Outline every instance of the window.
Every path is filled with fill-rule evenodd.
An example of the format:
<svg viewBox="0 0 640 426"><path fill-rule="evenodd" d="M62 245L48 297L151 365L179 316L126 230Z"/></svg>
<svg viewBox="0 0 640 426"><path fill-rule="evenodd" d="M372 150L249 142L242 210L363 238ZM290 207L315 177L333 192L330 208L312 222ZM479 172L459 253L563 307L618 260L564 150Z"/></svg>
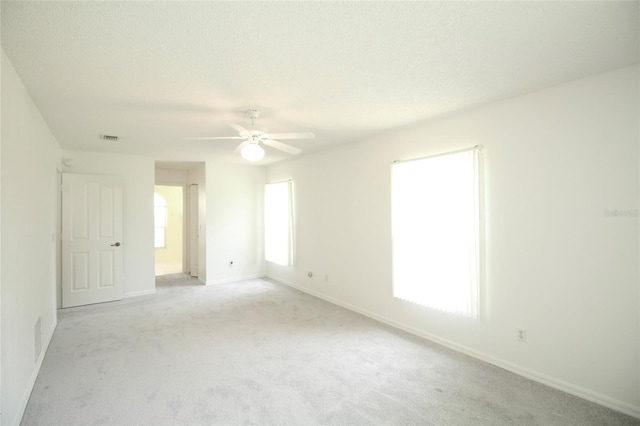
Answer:
<svg viewBox="0 0 640 426"><path fill-rule="evenodd" d="M166 237L167 215L167 204L165 198L158 193L154 193L154 225L155 229L154 234L154 248L166 248Z"/></svg>
<svg viewBox="0 0 640 426"><path fill-rule="evenodd" d="M393 261L393 291L395 297L440 310L474 318L478 317L479 269L479 185L478 148L469 150L392 164L392 221Z"/></svg>
<svg viewBox="0 0 640 426"><path fill-rule="evenodd" d="M268 184L265 187L265 259L270 262L282 265L289 266L293 265L293 218L292 195L292 181Z"/></svg>

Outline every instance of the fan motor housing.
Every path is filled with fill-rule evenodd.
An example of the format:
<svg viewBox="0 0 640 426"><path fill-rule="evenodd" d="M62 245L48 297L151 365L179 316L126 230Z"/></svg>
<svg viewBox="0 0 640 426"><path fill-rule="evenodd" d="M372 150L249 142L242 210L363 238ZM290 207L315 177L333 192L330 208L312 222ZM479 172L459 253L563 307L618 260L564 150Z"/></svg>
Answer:
<svg viewBox="0 0 640 426"><path fill-rule="evenodd" d="M250 126L245 126L247 130L247 132L240 132L239 135L243 137L260 136L268 132L266 128L264 128L252 125Z"/></svg>

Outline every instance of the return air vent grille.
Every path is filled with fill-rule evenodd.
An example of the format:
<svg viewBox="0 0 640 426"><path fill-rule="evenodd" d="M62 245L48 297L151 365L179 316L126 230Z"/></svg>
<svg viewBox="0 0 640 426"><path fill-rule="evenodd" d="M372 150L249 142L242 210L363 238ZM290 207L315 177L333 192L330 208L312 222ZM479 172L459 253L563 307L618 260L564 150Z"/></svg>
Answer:
<svg viewBox="0 0 640 426"><path fill-rule="evenodd" d="M100 139L108 141L118 141L118 136L110 135L100 135Z"/></svg>

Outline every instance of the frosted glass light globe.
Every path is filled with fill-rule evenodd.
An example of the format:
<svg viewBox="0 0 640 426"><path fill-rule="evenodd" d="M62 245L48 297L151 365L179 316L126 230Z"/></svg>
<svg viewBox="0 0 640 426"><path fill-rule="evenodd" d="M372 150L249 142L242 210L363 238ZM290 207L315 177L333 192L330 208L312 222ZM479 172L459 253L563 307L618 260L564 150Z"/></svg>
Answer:
<svg viewBox="0 0 640 426"><path fill-rule="evenodd" d="M257 144L251 143L246 145L246 146L242 148L241 153L242 157L249 161L257 161L263 158L265 153L263 148Z"/></svg>

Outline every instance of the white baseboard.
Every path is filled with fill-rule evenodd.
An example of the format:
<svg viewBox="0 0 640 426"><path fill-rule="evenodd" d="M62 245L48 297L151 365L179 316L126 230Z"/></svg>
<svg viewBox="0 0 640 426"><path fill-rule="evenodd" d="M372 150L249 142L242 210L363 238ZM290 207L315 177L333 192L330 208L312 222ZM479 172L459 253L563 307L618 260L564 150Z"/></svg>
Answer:
<svg viewBox="0 0 640 426"><path fill-rule="evenodd" d="M252 274L250 275L240 276L227 278L225 279L211 280L207 280L205 285L213 285L226 283L246 280L259 278L263 276L256 274Z"/></svg>
<svg viewBox="0 0 640 426"><path fill-rule="evenodd" d="M123 298L128 298L141 296L148 295L152 295L156 293L156 289L155 288L153 289L136 291L132 292L125 293L123 294Z"/></svg>
<svg viewBox="0 0 640 426"><path fill-rule="evenodd" d="M640 419L640 407L616 399L581 387L545 374L523 367L457 343L423 331L350 304L335 299L278 277L267 275L268 278L334 304L363 315L375 320L444 346L532 380L567 393L612 409Z"/></svg>
<svg viewBox="0 0 640 426"><path fill-rule="evenodd" d="M28 403L31 394L44 359L55 330L57 326L57 319L54 315L54 322L49 332L45 335L42 347L34 369L33 370L27 386L24 393L14 419L10 424L13 425L18 425L20 424Z"/></svg>

